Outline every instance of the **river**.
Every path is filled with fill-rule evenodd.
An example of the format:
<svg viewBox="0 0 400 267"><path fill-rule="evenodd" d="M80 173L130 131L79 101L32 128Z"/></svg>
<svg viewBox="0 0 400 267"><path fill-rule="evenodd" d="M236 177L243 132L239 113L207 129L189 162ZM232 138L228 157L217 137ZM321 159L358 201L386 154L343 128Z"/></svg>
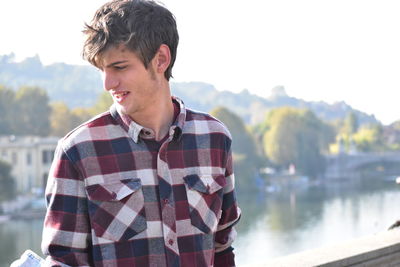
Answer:
<svg viewBox="0 0 400 267"><path fill-rule="evenodd" d="M388 181L382 178L366 179L355 182L346 181L332 182L310 186L301 185L272 192L253 194L249 196L239 196L240 205L242 210L242 219L237 226L238 236L234 244L237 265L250 264L309 249L336 243L386 230L393 222L400 218L400 185L396 185L393 181ZM42 220L37 219L33 220L18 220L10 222L0 223L0 267L8 267L11 261L19 257L25 249L30 248L40 255L40 244L42 224Z"/></svg>

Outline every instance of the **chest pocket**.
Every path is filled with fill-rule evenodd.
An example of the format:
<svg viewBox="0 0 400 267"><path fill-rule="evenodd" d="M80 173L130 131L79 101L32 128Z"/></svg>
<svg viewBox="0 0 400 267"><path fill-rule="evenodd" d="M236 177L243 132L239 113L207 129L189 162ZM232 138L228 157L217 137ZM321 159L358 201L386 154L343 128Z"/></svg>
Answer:
<svg viewBox="0 0 400 267"><path fill-rule="evenodd" d="M111 183L103 184L95 184L86 187L89 200L89 213L91 224L96 236L110 240L117 241L122 241L130 239L147 228L144 204L144 198L140 179L126 179Z"/></svg>
<svg viewBox="0 0 400 267"><path fill-rule="evenodd" d="M196 227L204 233L211 233L216 231L219 220L221 216L221 212L223 192L223 188L226 184L225 175L200 175L194 174L183 177L185 184L189 206L189 212L192 225Z"/></svg>

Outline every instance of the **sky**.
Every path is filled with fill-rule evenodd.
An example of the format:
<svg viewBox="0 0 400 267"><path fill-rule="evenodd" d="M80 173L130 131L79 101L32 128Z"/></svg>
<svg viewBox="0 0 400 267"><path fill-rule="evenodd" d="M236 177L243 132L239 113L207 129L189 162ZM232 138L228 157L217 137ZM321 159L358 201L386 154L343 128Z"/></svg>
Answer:
<svg viewBox="0 0 400 267"><path fill-rule="evenodd" d="M177 59L173 72L175 82L199 81L213 84L217 89L239 92L245 89L259 96L268 97L275 86L282 85L290 96L310 101L324 101L328 103L343 101L355 108L375 116L386 125L400 118L400 1L396 0L212 0L164 0L163 2L176 16L180 38ZM82 35L83 24L90 21L96 9L107 1L101 0L22 0L0 2L2 13L0 17L0 55L15 53L17 61L37 54L45 65L60 61L71 64L88 64L81 59Z"/></svg>

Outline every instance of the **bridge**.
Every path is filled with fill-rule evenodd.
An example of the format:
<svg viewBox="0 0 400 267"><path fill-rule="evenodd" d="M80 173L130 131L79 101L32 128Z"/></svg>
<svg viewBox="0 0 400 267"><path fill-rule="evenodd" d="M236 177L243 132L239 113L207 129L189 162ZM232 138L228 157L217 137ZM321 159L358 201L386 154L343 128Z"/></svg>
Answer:
<svg viewBox="0 0 400 267"><path fill-rule="evenodd" d="M334 179L339 178L351 177L358 174L358 170L363 167L371 164L378 163L400 163L400 151L398 152L372 152L368 153L364 152L360 152L349 154L342 153L335 155L327 155L326 157L327 167L325 173L325 177Z"/></svg>

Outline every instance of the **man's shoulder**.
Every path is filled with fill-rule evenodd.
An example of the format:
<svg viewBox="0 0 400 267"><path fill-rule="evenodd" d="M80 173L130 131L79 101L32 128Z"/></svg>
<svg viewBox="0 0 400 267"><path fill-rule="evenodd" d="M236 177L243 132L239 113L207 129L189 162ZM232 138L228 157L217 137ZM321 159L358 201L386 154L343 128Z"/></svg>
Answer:
<svg viewBox="0 0 400 267"><path fill-rule="evenodd" d="M115 123L109 111L106 111L96 116L81 124L72 130L63 137L60 141L66 149L67 148L79 143L87 141L92 141L96 137L98 139L103 131L103 138L106 139L104 128L112 127Z"/></svg>
<svg viewBox="0 0 400 267"><path fill-rule="evenodd" d="M227 127L221 121L210 114L205 112L193 110L194 109L186 108L186 121L185 123L187 130L192 131L195 133L220 133L225 135L229 138L232 139L231 135Z"/></svg>

